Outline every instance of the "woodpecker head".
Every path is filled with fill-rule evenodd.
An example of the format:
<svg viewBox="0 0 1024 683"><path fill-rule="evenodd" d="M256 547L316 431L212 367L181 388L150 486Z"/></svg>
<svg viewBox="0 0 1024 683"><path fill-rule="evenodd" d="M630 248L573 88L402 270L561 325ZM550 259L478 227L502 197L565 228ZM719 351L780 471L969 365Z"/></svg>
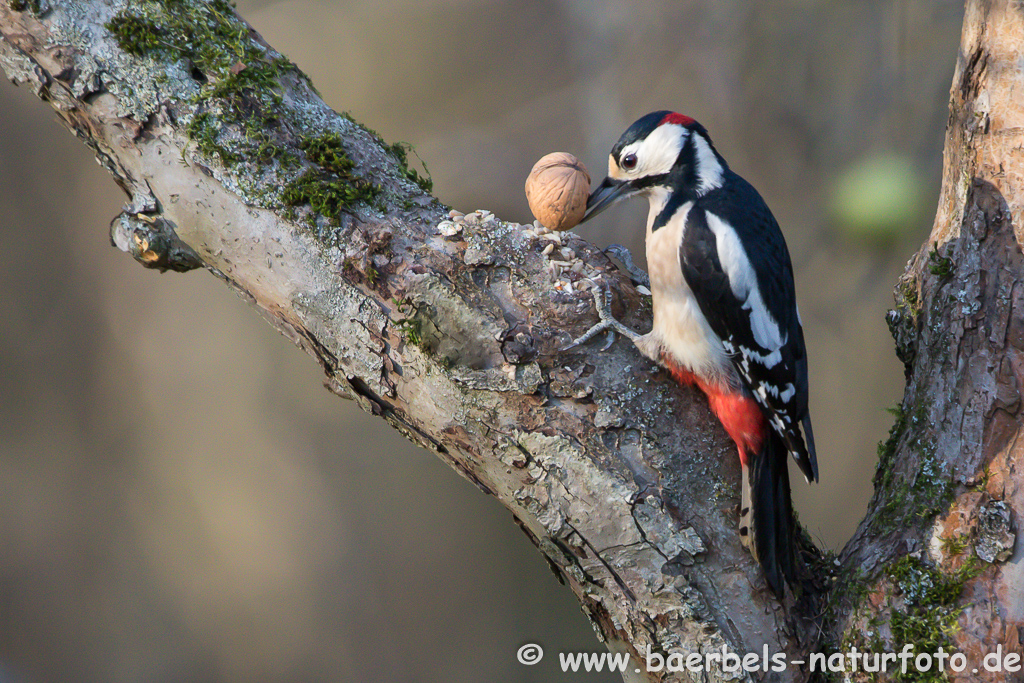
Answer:
<svg viewBox="0 0 1024 683"><path fill-rule="evenodd" d="M664 188L671 192L697 197L721 185L726 167L725 162L715 149L705 128L691 117L668 111L657 111L640 118L625 131L614 146L609 157L608 176L589 197L584 221L588 220L621 199L635 195L649 195L658 188Z"/></svg>

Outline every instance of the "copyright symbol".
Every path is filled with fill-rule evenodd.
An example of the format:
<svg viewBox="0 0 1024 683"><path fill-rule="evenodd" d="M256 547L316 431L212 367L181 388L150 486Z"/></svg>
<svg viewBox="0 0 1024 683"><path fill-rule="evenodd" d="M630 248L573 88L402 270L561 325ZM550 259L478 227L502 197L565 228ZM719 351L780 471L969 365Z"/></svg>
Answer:
<svg viewBox="0 0 1024 683"><path fill-rule="evenodd" d="M524 665L531 666L540 662L543 657L543 650L541 646L537 644L529 643L520 647L517 652L517 660Z"/></svg>

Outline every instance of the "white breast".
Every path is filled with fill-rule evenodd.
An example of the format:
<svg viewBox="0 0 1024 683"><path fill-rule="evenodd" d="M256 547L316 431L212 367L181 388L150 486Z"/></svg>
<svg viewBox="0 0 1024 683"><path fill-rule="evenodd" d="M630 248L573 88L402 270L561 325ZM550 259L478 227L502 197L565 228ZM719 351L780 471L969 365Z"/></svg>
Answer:
<svg viewBox="0 0 1024 683"><path fill-rule="evenodd" d="M651 192L651 211L648 219L646 249L653 301L653 330L636 343L641 352L659 362L661 352L667 353L677 362L705 379L733 384L735 373L719 338L709 326L682 274L679 247L687 216L693 203L684 204L666 224L655 232L650 228L664 205L667 193L659 188Z"/></svg>

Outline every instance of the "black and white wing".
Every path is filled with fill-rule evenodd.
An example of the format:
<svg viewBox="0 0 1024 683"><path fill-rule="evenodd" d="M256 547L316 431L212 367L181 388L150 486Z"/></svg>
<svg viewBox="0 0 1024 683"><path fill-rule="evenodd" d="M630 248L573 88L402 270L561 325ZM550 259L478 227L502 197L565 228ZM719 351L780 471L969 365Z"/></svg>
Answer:
<svg viewBox="0 0 1024 683"><path fill-rule="evenodd" d="M802 329L797 311L791 262L781 230L763 199L750 184L729 170L725 184L698 199L689 212L679 253L683 274L712 330L718 335L747 389L766 412L772 428L780 435L808 481L817 481L817 464L808 409L807 361Z"/></svg>

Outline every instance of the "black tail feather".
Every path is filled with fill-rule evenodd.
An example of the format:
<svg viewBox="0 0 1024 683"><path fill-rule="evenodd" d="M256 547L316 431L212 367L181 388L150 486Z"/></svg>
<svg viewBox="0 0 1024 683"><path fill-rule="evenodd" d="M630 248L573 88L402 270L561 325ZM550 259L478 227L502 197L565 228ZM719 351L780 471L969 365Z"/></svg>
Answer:
<svg viewBox="0 0 1024 683"><path fill-rule="evenodd" d="M755 556L763 568L767 580L774 593L781 598L784 591L783 582L795 583L796 576L795 522L791 499L788 466L788 450L782 438L773 430L769 430L761 451L749 468L751 496L751 526L750 530Z"/></svg>
<svg viewBox="0 0 1024 683"><path fill-rule="evenodd" d="M808 454L808 462L810 471L808 473L807 468L802 468L809 483L813 482L817 482L819 478L815 443L809 414L804 416L801 420L806 441L806 445Z"/></svg>

